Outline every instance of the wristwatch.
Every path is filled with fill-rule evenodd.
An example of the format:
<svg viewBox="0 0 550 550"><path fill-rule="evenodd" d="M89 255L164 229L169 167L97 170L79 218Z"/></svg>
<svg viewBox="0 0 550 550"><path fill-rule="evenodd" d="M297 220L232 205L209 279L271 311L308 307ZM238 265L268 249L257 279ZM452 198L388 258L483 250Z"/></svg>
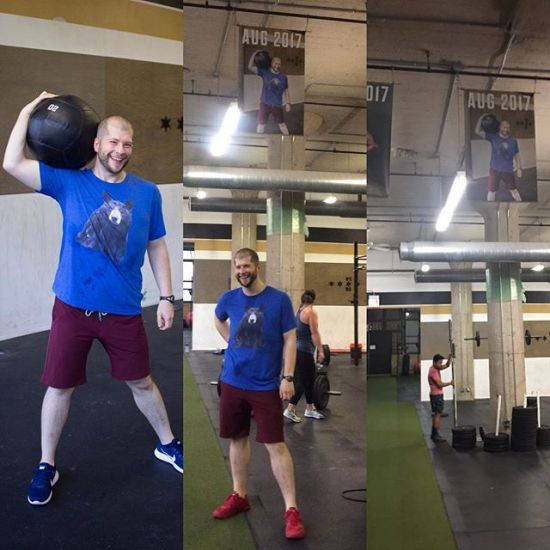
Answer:
<svg viewBox="0 0 550 550"><path fill-rule="evenodd" d="M293 382L294 378L294 376L292 375L287 375L282 377L284 379L288 382Z"/></svg>
<svg viewBox="0 0 550 550"><path fill-rule="evenodd" d="M165 300L173 304L174 304L175 300L175 296L173 295L170 295L166 296L160 296L158 301Z"/></svg>

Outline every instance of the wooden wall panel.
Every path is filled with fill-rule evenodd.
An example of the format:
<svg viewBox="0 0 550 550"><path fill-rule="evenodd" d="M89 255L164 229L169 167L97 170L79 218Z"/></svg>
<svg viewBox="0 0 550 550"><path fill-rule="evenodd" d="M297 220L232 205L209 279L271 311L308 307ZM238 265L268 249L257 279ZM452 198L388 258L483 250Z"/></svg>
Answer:
<svg viewBox="0 0 550 550"><path fill-rule="evenodd" d="M44 90L54 93L77 95L87 102L103 117L107 114L120 114L127 117L134 125L136 146L129 168L138 175L159 184L182 182L182 133L178 126L178 118L182 117L182 67L163 64L31 49L0 46L0 87L2 94L0 105L0 150L2 157L11 130L21 108ZM0 194L6 194L26 192L26 188L0 169ZM161 119L165 116L170 119L170 128L163 131Z"/></svg>

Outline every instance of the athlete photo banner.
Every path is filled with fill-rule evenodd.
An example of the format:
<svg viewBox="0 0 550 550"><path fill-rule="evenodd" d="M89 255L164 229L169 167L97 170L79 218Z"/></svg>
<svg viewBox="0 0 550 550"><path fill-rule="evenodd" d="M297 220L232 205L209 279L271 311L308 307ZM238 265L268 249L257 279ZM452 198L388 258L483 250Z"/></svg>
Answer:
<svg viewBox="0 0 550 550"><path fill-rule="evenodd" d="M537 180L534 113L534 95L530 93L464 90L465 111L466 167L469 183L466 196L471 200L495 202L536 202L538 197L537 190Z"/></svg>
<svg viewBox="0 0 550 550"><path fill-rule="evenodd" d="M393 97L393 85L389 84L372 82L367 85L367 178L368 192L375 196L389 196L389 183L391 140L392 111Z"/></svg>
<svg viewBox="0 0 550 550"><path fill-rule="evenodd" d="M304 135L304 99L305 33L300 31L241 26L239 30L241 67L240 106L243 116L239 125L239 131L261 134Z"/></svg>

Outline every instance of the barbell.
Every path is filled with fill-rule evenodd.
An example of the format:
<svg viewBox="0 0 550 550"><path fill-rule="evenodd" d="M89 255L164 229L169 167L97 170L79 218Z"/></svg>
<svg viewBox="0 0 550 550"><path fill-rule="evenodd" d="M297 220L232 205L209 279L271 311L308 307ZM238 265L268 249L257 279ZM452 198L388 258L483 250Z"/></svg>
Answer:
<svg viewBox="0 0 550 550"><path fill-rule="evenodd" d="M547 340L547 336L546 335L540 336L532 336L529 330L525 330L525 341L526 345L530 345L532 340L541 340L545 341Z"/></svg>
<svg viewBox="0 0 550 550"><path fill-rule="evenodd" d="M464 338L465 341L475 341L477 347L480 347L481 340L486 340L489 338L485 337L481 337L479 331L475 331L475 336L470 338Z"/></svg>
<svg viewBox="0 0 550 550"><path fill-rule="evenodd" d="M529 330L527 329L524 334L525 344L529 346L533 340L540 340L547 341L547 335L539 336L533 336ZM487 340L487 337L481 337L479 331L476 331L474 337L464 338L465 341L475 341L477 347L480 347L481 340Z"/></svg>

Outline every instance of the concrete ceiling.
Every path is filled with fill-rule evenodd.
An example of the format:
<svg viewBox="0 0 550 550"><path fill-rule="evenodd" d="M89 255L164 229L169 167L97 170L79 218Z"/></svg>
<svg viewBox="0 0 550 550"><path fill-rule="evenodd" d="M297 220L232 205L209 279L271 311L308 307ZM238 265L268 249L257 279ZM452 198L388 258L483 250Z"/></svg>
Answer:
<svg viewBox="0 0 550 550"><path fill-rule="evenodd" d="M184 2L184 157L186 165L200 165L265 168L267 164L267 139L255 134L238 133L226 157L212 158L207 149L208 140L216 132L230 100L237 98L239 87L238 58L238 25L247 25L306 31L305 66L305 169L309 170L365 174L366 170L366 100L366 13L364 0L347 0L251 1L231 2L233 9L226 9L228 2L211 1ZM311 193L307 198L318 199L324 197ZM229 195L228 191L218 191L217 196ZM343 195L344 201L355 198ZM190 189L185 192L191 195L196 191Z"/></svg>
<svg viewBox="0 0 550 550"><path fill-rule="evenodd" d="M528 241L550 240L550 231L544 225L550 225L550 56L550 6L546 0L405 0L368 0L368 81L394 83L390 192L388 197L377 197L368 192L368 213L369 241L395 246L405 240L483 240L483 223L476 211L464 199L449 230L441 236L434 231L435 220L456 170L462 166L464 147L463 100L462 89L487 89L534 93L539 203L521 205L521 239ZM488 74L498 72L505 76L495 79Z"/></svg>

